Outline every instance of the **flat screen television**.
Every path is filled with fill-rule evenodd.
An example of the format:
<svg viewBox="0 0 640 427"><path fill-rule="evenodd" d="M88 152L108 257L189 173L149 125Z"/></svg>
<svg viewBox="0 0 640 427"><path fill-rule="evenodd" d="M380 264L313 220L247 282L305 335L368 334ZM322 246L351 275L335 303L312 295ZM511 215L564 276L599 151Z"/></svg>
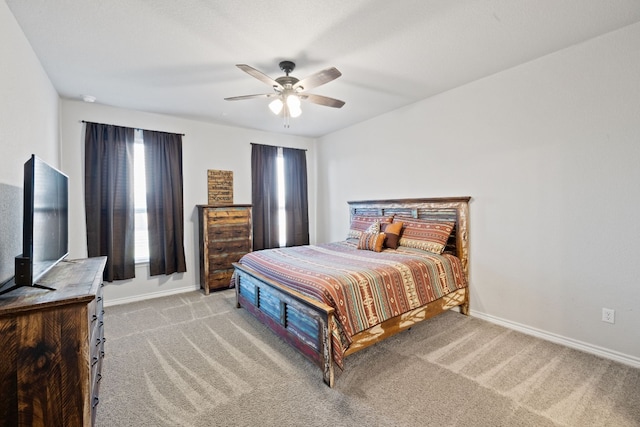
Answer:
<svg viewBox="0 0 640 427"><path fill-rule="evenodd" d="M68 177L33 154L24 166L23 238L23 254L16 256L15 267L15 287L2 292L6 292L20 286L32 286L51 289L38 284L38 279L68 255Z"/></svg>

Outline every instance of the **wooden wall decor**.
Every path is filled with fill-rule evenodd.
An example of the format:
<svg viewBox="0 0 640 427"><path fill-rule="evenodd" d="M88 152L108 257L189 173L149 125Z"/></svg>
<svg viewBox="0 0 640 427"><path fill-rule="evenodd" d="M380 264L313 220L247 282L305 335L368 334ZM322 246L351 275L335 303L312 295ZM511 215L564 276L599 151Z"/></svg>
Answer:
<svg viewBox="0 0 640 427"><path fill-rule="evenodd" d="M208 170L208 205L224 205L233 204L233 171L213 170Z"/></svg>

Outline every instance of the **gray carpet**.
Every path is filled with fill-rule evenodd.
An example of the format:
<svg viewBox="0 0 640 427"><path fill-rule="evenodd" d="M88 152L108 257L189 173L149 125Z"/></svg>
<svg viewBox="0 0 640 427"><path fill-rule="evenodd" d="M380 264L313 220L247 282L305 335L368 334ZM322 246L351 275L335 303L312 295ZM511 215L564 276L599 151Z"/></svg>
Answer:
<svg viewBox="0 0 640 427"><path fill-rule="evenodd" d="M529 426L640 426L640 370L532 337L454 312L444 314L347 358L345 372L338 372L335 388L329 389L322 381L320 370L290 348L242 309L235 309L235 296L232 289L206 296L196 292L106 308L105 318L106 350L97 416L97 426Z"/></svg>

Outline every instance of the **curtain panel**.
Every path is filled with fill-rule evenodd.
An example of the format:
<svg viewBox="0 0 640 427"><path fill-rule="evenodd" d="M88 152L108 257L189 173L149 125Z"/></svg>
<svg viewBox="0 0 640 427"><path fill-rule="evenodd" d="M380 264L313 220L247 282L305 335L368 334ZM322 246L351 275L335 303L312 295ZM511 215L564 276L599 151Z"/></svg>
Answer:
<svg viewBox="0 0 640 427"><path fill-rule="evenodd" d="M251 162L252 184L253 228L253 249L258 250L279 247L278 202L277 173L277 162L278 148L273 146L252 144Z"/></svg>
<svg viewBox="0 0 640 427"><path fill-rule="evenodd" d="M133 159L134 129L110 125L86 122L85 135L85 202L88 257L108 256L104 277L105 281L123 280L135 277L135 268L134 251L135 247L134 220Z"/></svg>
<svg viewBox="0 0 640 427"><path fill-rule="evenodd" d="M186 266L184 248L183 170L182 155L182 135L162 132L143 130L145 153L145 168L146 172L148 231L149 237L149 268L150 276L186 272Z"/></svg>
<svg viewBox="0 0 640 427"><path fill-rule="evenodd" d="M283 153L285 180L285 207L286 229L286 246L290 246L309 245L309 240L308 200L307 179L306 150L290 148L283 148Z"/></svg>

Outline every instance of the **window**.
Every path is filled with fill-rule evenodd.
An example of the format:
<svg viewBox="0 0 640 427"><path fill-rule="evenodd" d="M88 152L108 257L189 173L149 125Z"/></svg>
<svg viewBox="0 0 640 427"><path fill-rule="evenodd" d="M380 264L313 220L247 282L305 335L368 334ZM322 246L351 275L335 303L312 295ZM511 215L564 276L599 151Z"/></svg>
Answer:
<svg viewBox="0 0 640 427"><path fill-rule="evenodd" d="M304 245L309 244L308 209L306 159L306 150L257 144L252 143L251 158L253 221L253 250Z"/></svg>
<svg viewBox="0 0 640 427"><path fill-rule="evenodd" d="M281 146L278 150L277 161L276 163L277 171L278 205L278 215L279 237L279 243L280 247L286 247L286 222L285 199L285 184L284 163L284 159Z"/></svg>
<svg viewBox="0 0 640 427"><path fill-rule="evenodd" d="M134 199L135 221L135 264L149 262L149 243L147 219L146 192L145 163L145 154L143 136L143 131L136 129L134 136Z"/></svg>
<svg viewBox="0 0 640 427"><path fill-rule="evenodd" d="M184 253L184 221L182 169L182 134L145 130L136 132L134 128L105 124L86 122L85 139L85 169L92 173L85 173L85 202L87 229L87 256L107 256L107 264L104 277L106 281L134 279L136 262L148 264L150 276L186 272L186 263Z"/></svg>

